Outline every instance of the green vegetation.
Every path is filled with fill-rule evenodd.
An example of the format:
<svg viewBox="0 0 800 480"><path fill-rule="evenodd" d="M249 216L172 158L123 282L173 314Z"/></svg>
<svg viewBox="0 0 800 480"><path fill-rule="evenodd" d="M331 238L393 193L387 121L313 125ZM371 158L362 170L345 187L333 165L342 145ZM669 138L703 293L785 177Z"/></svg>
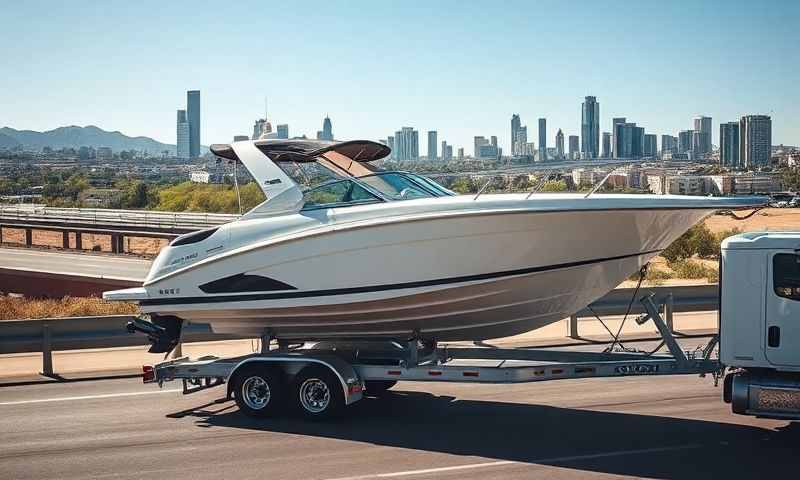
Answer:
<svg viewBox="0 0 800 480"><path fill-rule="evenodd" d="M785 168L780 170L781 175L785 188L796 192L796 191L800 190L800 169L796 168Z"/></svg>
<svg viewBox="0 0 800 480"><path fill-rule="evenodd" d="M156 203L148 207L157 210L182 212L239 213L238 203L235 189L232 185L200 184L187 181L174 186L160 189L155 193ZM263 201L265 197L256 183L249 183L240 187L240 192L243 212L251 209Z"/></svg>

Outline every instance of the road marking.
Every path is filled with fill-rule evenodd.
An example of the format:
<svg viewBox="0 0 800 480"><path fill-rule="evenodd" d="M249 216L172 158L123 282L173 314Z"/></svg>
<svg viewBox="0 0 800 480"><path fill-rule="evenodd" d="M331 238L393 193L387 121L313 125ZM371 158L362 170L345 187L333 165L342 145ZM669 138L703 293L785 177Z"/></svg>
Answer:
<svg viewBox="0 0 800 480"><path fill-rule="evenodd" d="M51 402L84 400L110 398L147 395L180 392L183 390L179 389L168 389L166 390L143 391L137 392L131 392L91 395L84 396L62 397L24 400L4 402L0 402L0 406L18 405Z"/></svg>
<svg viewBox="0 0 800 480"><path fill-rule="evenodd" d="M383 473L337 478L327 480L362 480L388 478L441 473L463 470L467 470L502 466L515 464L520 465L547 464L580 461L621 456L666 452L702 448L701 444L690 444L678 446L651 448L647 449L629 450L583 455L557 457L531 460L527 462L515 461L498 461L425 469Z"/></svg>

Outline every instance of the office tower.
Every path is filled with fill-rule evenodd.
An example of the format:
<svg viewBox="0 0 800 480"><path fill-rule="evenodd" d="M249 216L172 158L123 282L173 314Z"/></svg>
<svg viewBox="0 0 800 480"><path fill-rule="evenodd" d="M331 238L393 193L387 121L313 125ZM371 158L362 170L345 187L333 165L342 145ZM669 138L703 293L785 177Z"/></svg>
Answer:
<svg viewBox="0 0 800 480"><path fill-rule="evenodd" d="M489 141L484 136L474 136L474 157L480 159L497 158L500 151L497 145L497 137L493 135Z"/></svg>
<svg viewBox="0 0 800 480"><path fill-rule="evenodd" d="M719 149L720 153L720 165L732 168L739 168L739 122L720 123Z"/></svg>
<svg viewBox="0 0 800 480"><path fill-rule="evenodd" d="M546 144L547 146L546 137L546 118L538 118L539 152L538 161L547 161L547 153Z"/></svg>
<svg viewBox="0 0 800 480"><path fill-rule="evenodd" d="M619 158L616 149L616 145L617 143L615 135L616 135L616 125L622 123L626 123L626 117L617 117L612 119L612 158Z"/></svg>
<svg viewBox="0 0 800 480"><path fill-rule="evenodd" d="M482 146L487 145L490 143L488 141L485 137L481 136L475 136L474 139L474 158L480 158L480 150Z"/></svg>
<svg viewBox="0 0 800 480"><path fill-rule="evenodd" d="M387 145L390 149L390 153L389 158L391 160L396 160L395 144L393 136L388 136L387 139Z"/></svg>
<svg viewBox="0 0 800 480"><path fill-rule="evenodd" d="M564 134L560 128L557 132L555 139L556 147L556 155L558 160L564 160Z"/></svg>
<svg viewBox="0 0 800 480"><path fill-rule="evenodd" d="M743 168L752 169L769 165L771 153L771 117L766 115L748 115L741 117L739 124L739 161Z"/></svg>
<svg viewBox="0 0 800 480"><path fill-rule="evenodd" d="M458 160L463 160L464 158L464 148L462 147L461 146L458 150Z"/></svg>
<svg viewBox="0 0 800 480"><path fill-rule="evenodd" d="M512 114L511 123L511 150L512 156L517 156L521 155L521 148L518 142L518 138L519 132L521 128L521 120L518 114Z"/></svg>
<svg viewBox="0 0 800 480"><path fill-rule="evenodd" d="M200 154L200 96L200 90L193 90L191 91L187 91L187 119L189 126L189 153L191 158L197 158Z"/></svg>
<svg viewBox="0 0 800 480"><path fill-rule="evenodd" d="M411 127L402 127L399 131L395 132L394 139L396 154L396 159L400 161L414 161L419 159L419 147L418 132Z"/></svg>
<svg viewBox="0 0 800 480"><path fill-rule="evenodd" d="M652 158L656 157L657 153L657 136L654 134L644 134L643 156Z"/></svg>
<svg viewBox="0 0 800 480"><path fill-rule="evenodd" d="M662 156L668 152L673 153L677 153L677 146L678 142L676 137L669 135L661 135L661 152Z"/></svg>
<svg viewBox="0 0 800 480"><path fill-rule="evenodd" d="M570 135L568 140L569 142L569 159L574 160L578 159L579 155L580 155L579 150L579 137L574 135Z"/></svg>
<svg viewBox="0 0 800 480"><path fill-rule="evenodd" d="M693 130L692 133L691 149L692 155L692 160L701 160L705 158L706 152L705 150L707 142L708 137L707 133L699 130Z"/></svg>
<svg viewBox="0 0 800 480"><path fill-rule="evenodd" d="M581 138L582 142L581 149L582 157L588 159L593 159L598 158L599 150L599 138L600 133L599 126L599 104L594 96L586 96L582 106Z"/></svg>
<svg viewBox="0 0 800 480"><path fill-rule="evenodd" d="M615 158L625 159L630 158L636 159L642 157L644 153L644 128L636 126L636 123L618 123L614 125L614 143Z"/></svg>
<svg viewBox="0 0 800 480"><path fill-rule="evenodd" d="M427 156L428 160L437 160L437 131L428 131L427 134L428 138L427 151Z"/></svg>
<svg viewBox="0 0 800 480"><path fill-rule="evenodd" d="M526 151L527 137L527 126L520 126L516 131L515 150L514 156L523 156L527 155Z"/></svg>
<svg viewBox="0 0 800 480"><path fill-rule="evenodd" d="M330 118L326 115L323 121L323 128L321 131L317 131L317 136L316 134L318 140L333 141L334 139L332 129L332 124Z"/></svg>
<svg viewBox="0 0 800 480"><path fill-rule="evenodd" d="M289 137L289 128L288 124L280 124L276 126L277 136L277 138L282 139L288 139Z"/></svg>
<svg viewBox="0 0 800 480"><path fill-rule="evenodd" d="M491 145L495 147L499 146L498 145L497 140L497 136L491 136Z"/></svg>
<svg viewBox="0 0 800 480"><path fill-rule="evenodd" d="M177 128L176 157L180 159L190 159L190 129L185 110L177 110Z"/></svg>
<svg viewBox="0 0 800 480"><path fill-rule="evenodd" d="M601 158L608 159L606 158L611 158L611 150L612 152L611 143L611 132L602 132L602 141Z"/></svg>
<svg viewBox="0 0 800 480"><path fill-rule="evenodd" d="M233 139L233 142L245 141L249 140L249 137L246 135L235 135Z"/></svg>
<svg viewBox="0 0 800 480"><path fill-rule="evenodd" d="M446 145L446 153L444 156L446 161L448 161L452 160L453 156L453 149L452 145Z"/></svg>
<svg viewBox="0 0 800 480"><path fill-rule="evenodd" d="M698 140L697 151L700 155L712 152L712 117L698 116L693 119L694 126L694 130L701 133L697 138Z"/></svg>
<svg viewBox="0 0 800 480"><path fill-rule="evenodd" d="M693 140L693 130L684 130L679 132L678 139L678 153L687 153L692 150Z"/></svg>

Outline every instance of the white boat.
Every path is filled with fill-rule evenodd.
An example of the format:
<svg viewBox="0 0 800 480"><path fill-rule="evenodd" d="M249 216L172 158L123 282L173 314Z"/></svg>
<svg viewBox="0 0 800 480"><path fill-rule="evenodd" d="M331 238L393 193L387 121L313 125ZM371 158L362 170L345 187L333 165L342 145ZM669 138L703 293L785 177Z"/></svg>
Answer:
<svg viewBox="0 0 800 480"><path fill-rule="evenodd" d="M763 204L765 199L613 194L504 194L456 195L427 178L407 172L380 172L368 163L386 156L390 150L381 144L364 141L336 143L299 140L262 140L212 146L213 153L245 165L264 191L268 199L236 221L179 237L159 253L142 287L106 292L104 299L134 301L163 329L159 334L174 345L182 321L210 324L214 332L269 336L287 341L335 338L362 339L477 340L507 336L533 330L567 317L608 293L695 224L716 210L746 208ZM301 173L334 172L337 178L303 192L297 182L283 170L291 165Z"/></svg>

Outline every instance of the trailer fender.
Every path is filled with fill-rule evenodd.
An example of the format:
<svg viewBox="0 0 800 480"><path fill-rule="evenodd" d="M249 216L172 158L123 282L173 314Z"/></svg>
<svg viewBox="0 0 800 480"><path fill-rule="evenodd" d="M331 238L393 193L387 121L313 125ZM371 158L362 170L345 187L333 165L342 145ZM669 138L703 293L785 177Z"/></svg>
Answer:
<svg viewBox="0 0 800 480"><path fill-rule="evenodd" d="M227 385L227 397L232 399L232 381L243 366L259 362L268 363L276 366L289 375L294 375L305 366L309 364L318 364L332 371L340 381L343 390L346 406L363 398L364 383L352 365L337 357L327 355L311 356L298 356L289 354L287 355L272 355L260 357L250 357L237 364L231 371L226 379Z"/></svg>

